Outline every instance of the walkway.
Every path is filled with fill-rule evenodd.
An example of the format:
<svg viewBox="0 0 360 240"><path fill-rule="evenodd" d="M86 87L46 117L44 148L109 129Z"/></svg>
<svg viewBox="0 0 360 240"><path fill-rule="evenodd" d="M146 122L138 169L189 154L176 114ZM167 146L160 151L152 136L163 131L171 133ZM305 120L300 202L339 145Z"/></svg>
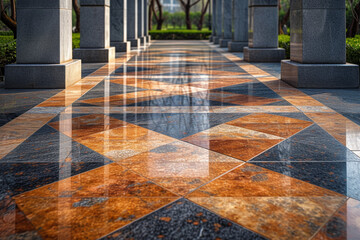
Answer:
<svg viewBox="0 0 360 240"><path fill-rule="evenodd" d="M301 91L288 86L259 66L243 62L238 55L223 52L202 41L161 41L153 43L147 51L123 56L84 78L81 82L53 96L0 128L0 237L58 239L193 239L353 239L360 237L360 138L360 127L341 114Z"/></svg>

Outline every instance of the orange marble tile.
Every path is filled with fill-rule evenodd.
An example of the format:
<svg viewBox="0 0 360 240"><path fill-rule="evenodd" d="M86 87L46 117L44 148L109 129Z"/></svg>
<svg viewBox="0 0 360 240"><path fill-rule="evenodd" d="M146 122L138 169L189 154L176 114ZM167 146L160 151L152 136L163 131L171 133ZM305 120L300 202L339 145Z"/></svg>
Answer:
<svg viewBox="0 0 360 240"><path fill-rule="evenodd" d="M187 198L200 205L247 228L259 233L271 239L309 239L345 201L347 197L331 191L284 175L249 164L245 164L213 181L188 195Z"/></svg>
<svg viewBox="0 0 360 240"><path fill-rule="evenodd" d="M147 90L149 91L144 91L128 93L117 95L110 96L106 98L104 97L97 98L85 100L82 100L81 102L93 105L102 106L106 105L105 104L105 103L111 106L121 106L131 104L138 102L143 101L165 97L167 96L167 94L161 91Z"/></svg>
<svg viewBox="0 0 360 240"><path fill-rule="evenodd" d="M177 199L177 196L156 185L144 178L114 163L52 184L43 187L20 195L16 196L15 200L20 209L24 212L41 236L46 239L96 239L132 222L141 217Z"/></svg>
<svg viewBox="0 0 360 240"><path fill-rule="evenodd" d="M26 217L24 213L19 210L14 201L10 198L4 198L0 203L0 239L38 239L39 237L30 221Z"/></svg>
<svg viewBox="0 0 360 240"><path fill-rule="evenodd" d="M287 138L308 127L313 124L312 122L291 118L277 115L269 114L253 114L228 122L227 124L244 128L266 133L282 137Z"/></svg>
<svg viewBox="0 0 360 240"><path fill-rule="evenodd" d="M360 235L360 202L354 199L350 198L335 214L323 228L315 235L314 240L335 240L358 239Z"/></svg>
<svg viewBox="0 0 360 240"><path fill-rule="evenodd" d="M235 76L244 75L246 74L242 72L238 72L224 71L216 70L212 70L207 73L210 75L215 75L230 76Z"/></svg>
<svg viewBox="0 0 360 240"><path fill-rule="evenodd" d="M101 154L115 161L118 161L122 159L136 155L140 153L148 151L155 148L175 141L175 139L135 125L127 124L125 126L90 135L80 138L76 139L76 141Z"/></svg>
<svg viewBox="0 0 360 240"><path fill-rule="evenodd" d="M210 80L206 81L194 82L187 84L189 86L207 89L215 89L235 85L241 84L253 81L249 79L231 79L221 78L219 79Z"/></svg>
<svg viewBox="0 0 360 240"><path fill-rule="evenodd" d="M226 102L239 105L248 106L259 106L266 105L268 104L278 102L283 100L279 99L274 99L261 97L246 95L237 94L236 96L229 97L222 100L224 102Z"/></svg>
<svg viewBox="0 0 360 240"><path fill-rule="evenodd" d="M352 150L357 150L359 149L354 149L353 144L354 146L354 141L359 142L358 137L360 134L360 126L338 113L305 113L306 115L335 138L344 145L348 147ZM359 146L354 148L360 148Z"/></svg>
<svg viewBox="0 0 360 240"><path fill-rule="evenodd" d="M124 79L112 79L111 82L133 87L147 89L156 90L160 89L164 89L170 86L171 84L166 83L157 81L146 80L133 78L128 78Z"/></svg>
<svg viewBox="0 0 360 240"><path fill-rule="evenodd" d="M182 140L204 148L217 152L245 161L251 160L254 157L279 143L285 139L276 136L246 129L226 124L223 124L207 130L191 136L187 137Z"/></svg>
<svg viewBox="0 0 360 240"><path fill-rule="evenodd" d="M144 176L150 179L156 183L178 194L183 195L191 191L226 172L244 163L238 160L183 142L177 141L144 153L119 161L123 165Z"/></svg>
<svg viewBox="0 0 360 240"><path fill-rule="evenodd" d="M127 125L129 123L101 114L93 114L79 117L66 119L59 122L55 122L49 123L49 125L66 135L75 139L97 133Z"/></svg>

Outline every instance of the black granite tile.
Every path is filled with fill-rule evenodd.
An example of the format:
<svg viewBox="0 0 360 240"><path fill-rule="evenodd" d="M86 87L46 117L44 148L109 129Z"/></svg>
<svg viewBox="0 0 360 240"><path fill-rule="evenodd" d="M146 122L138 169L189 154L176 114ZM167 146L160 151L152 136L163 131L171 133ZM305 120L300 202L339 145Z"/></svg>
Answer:
<svg viewBox="0 0 360 240"><path fill-rule="evenodd" d="M359 125L360 125L360 113L340 113L352 121ZM360 105L360 102L359 103Z"/></svg>
<svg viewBox="0 0 360 240"><path fill-rule="evenodd" d="M2 175L6 183L9 187L13 195L21 194L21 193L32 190L57 181L68 178L75 175L100 167L106 165L110 163L109 159L108 161L98 162L94 161L86 162L64 162L58 163L54 162L38 163L0 163L0 175Z"/></svg>
<svg viewBox="0 0 360 240"><path fill-rule="evenodd" d="M312 125L299 133L280 143L274 147L251 160L251 162L267 162L272 161L295 162L306 162L319 161L326 162L324 161L333 162L353 162L355 161L360 162L360 158L322 129L316 125Z"/></svg>
<svg viewBox="0 0 360 240"><path fill-rule="evenodd" d="M0 127L4 125L21 115L24 112L19 112L15 113L0 113Z"/></svg>
<svg viewBox="0 0 360 240"><path fill-rule="evenodd" d="M107 91L105 91L105 82L103 81L100 83L88 92L86 93L75 102L74 101L73 106L93 106L90 104L83 103L80 101L98 98L103 98L106 96L112 96L119 95L127 93L138 92L148 90L146 89L133 87L131 86L127 86L115 83L109 82L109 86Z"/></svg>
<svg viewBox="0 0 360 240"><path fill-rule="evenodd" d="M55 162L62 161L66 158L69 153L65 153L71 145L72 139L60 133L56 130L46 125L45 125L16 148L5 157L2 160L2 162Z"/></svg>
<svg viewBox="0 0 360 240"><path fill-rule="evenodd" d="M331 190L355 199L360 200L360 162L251 162L252 164L292 177Z"/></svg>
<svg viewBox="0 0 360 240"><path fill-rule="evenodd" d="M101 239L149 239L181 239L185 240L202 239L254 239L265 239L265 238L255 233L225 219L189 201L184 199L180 199L174 203L155 212Z"/></svg>
<svg viewBox="0 0 360 240"><path fill-rule="evenodd" d="M172 106L176 107L185 106L237 106L234 104L217 101L213 101L199 98L191 97L184 95L176 95L178 96L173 96L169 97L156 99L148 101L139 102L132 104L126 105L129 106L133 106L154 107L161 107L166 106L170 107Z"/></svg>
<svg viewBox="0 0 360 240"><path fill-rule="evenodd" d="M150 113L148 114L111 114L111 118L112 117L146 128L165 135L179 139L192 135L210 128L219 125L239 118L247 115L248 114L223 113L219 114L211 113Z"/></svg>
<svg viewBox="0 0 360 240"><path fill-rule="evenodd" d="M11 198L12 192L5 182L2 176L0 176L0 239L32 239L36 240L41 238L36 231L34 227L23 212L19 208L16 204L14 200Z"/></svg>
<svg viewBox="0 0 360 240"><path fill-rule="evenodd" d="M137 72L141 73L139 72L151 70L153 69L144 67L136 66L125 66L127 67L122 67L118 68L115 70L115 74L122 73L120 74L125 73L130 73ZM137 59L136 56L135 58Z"/></svg>
<svg viewBox="0 0 360 240"><path fill-rule="evenodd" d="M241 84L222 88L214 89L214 91L223 91L228 92L253 96L269 98L278 99L282 99L281 97L269 88L264 85L263 83L257 82L251 82L247 83Z"/></svg>
<svg viewBox="0 0 360 240"><path fill-rule="evenodd" d="M75 164L84 164L97 163L98 166L111 162L109 159L82 145L74 141L70 138L60 133L56 130L46 125L42 128L14 150L2 159L2 162L13 163L56 163L71 162Z"/></svg>

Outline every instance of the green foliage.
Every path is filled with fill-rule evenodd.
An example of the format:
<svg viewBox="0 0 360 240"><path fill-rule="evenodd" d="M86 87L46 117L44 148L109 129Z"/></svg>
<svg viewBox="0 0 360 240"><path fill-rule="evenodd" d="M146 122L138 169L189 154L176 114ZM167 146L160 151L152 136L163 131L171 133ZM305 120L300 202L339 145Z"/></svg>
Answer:
<svg viewBox="0 0 360 240"><path fill-rule="evenodd" d="M14 39L13 35L1 35L0 33L0 46L5 45L10 42L14 40Z"/></svg>
<svg viewBox="0 0 360 240"><path fill-rule="evenodd" d="M15 63L16 61L16 40L11 40L13 41L8 42L5 44L0 43L0 68L1 68L8 64Z"/></svg>
<svg viewBox="0 0 360 240"><path fill-rule="evenodd" d="M73 33L72 35L73 49L78 48L80 48L80 33Z"/></svg>
<svg viewBox="0 0 360 240"><path fill-rule="evenodd" d="M153 30L149 32L151 36L152 39L157 40L202 40L209 39L210 35L211 35L211 31L205 30L200 31L196 30Z"/></svg>
<svg viewBox="0 0 360 240"><path fill-rule="evenodd" d="M165 12L163 13L164 21L163 25L163 29L170 30L177 30L186 29L185 16L185 14L182 10L181 12L177 12L173 13ZM192 27L193 29L197 29L201 16L201 12L191 12L190 14L190 18L192 23ZM209 28L210 24L209 23L209 14L205 14L203 23L203 27L205 28ZM152 21L153 27L153 29L156 29L157 24L154 14L153 17Z"/></svg>
<svg viewBox="0 0 360 240"><path fill-rule="evenodd" d="M289 59L290 57L290 36L288 35L279 35L279 46L280 48L284 48L286 52L286 59Z"/></svg>
<svg viewBox="0 0 360 240"><path fill-rule="evenodd" d="M0 36L13 36L13 32L11 31L0 31Z"/></svg>
<svg viewBox="0 0 360 240"><path fill-rule="evenodd" d="M346 42L346 46L347 62L360 65L360 36L358 35L354 38L347 38Z"/></svg>

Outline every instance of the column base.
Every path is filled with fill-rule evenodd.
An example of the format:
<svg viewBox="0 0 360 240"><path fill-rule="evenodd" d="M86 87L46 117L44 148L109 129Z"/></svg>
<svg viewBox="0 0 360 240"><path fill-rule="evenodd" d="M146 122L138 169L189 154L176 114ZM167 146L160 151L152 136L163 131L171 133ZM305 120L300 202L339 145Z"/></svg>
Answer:
<svg viewBox="0 0 360 240"><path fill-rule="evenodd" d="M64 89L72 85L81 79L81 60L72 60L66 63L58 64L16 64L6 65L5 70L5 88L20 89Z"/></svg>
<svg viewBox="0 0 360 240"><path fill-rule="evenodd" d="M223 48L227 48L228 47L228 43L231 42L232 39L220 39L219 42L220 47Z"/></svg>
<svg viewBox="0 0 360 240"><path fill-rule="evenodd" d="M115 47L117 53L118 52L130 52L131 48L131 43L129 42L111 42L110 45L114 47Z"/></svg>
<svg viewBox="0 0 360 240"><path fill-rule="evenodd" d="M285 49L279 48L256 48L244 47L244 61L251 62L281 62L281 60L285 59Z"/></svg>
<svg viewBox="0 0 360 240"><path fill-rule="evenodd" d="M220 38L215 36L214 38L213 36L213 44L219 44Z"/></svg>
<svg viewBox="0 0 360 240"><path fill-rule="evenodd" d="M149 34L147 37L146 35L147 41L148 42L146 43L151 44L151 36Z"/></svg>
<svg viewBox="0 0 360 240"><path fill-rule="evenodd" d="M129 39L131 40L127 40L131 42L131 47L137 47L135 48L141 47L141 40L139 39Z"/></svg>
<svg viewBox="0 0 360 240"><path fill-rule="evenodd" d="M110 62L114 60L115 58L115 54L116 50L115 47L110 47L108 48L84 48L74 49L73 52L73 58L76 59L81 59L83 63L101 63Z"/></svg>
<svg viewBox="0 0 360 240"><path fill-rule="evenodd" d="M359 66L354 64L303 64L295 62L288 60L283 60L281 63L281 77L283 81L288 83L293 86L299 88L359 88Z"/></svg>
<svg viewBox="0 0 360 240"><path fill-rule="evenodd" d="M238 42L232 41L228 43L228 51L231 52L243 52L244 47L248 47L248 42Z"/></svg>
<svg viewBox="0 0 360 240"><path fill-rule="evenodd" d="M147 45L147 37L144 36L144 37L139 38L140 40L141 45L144 47L148 46Z"/></svg>

